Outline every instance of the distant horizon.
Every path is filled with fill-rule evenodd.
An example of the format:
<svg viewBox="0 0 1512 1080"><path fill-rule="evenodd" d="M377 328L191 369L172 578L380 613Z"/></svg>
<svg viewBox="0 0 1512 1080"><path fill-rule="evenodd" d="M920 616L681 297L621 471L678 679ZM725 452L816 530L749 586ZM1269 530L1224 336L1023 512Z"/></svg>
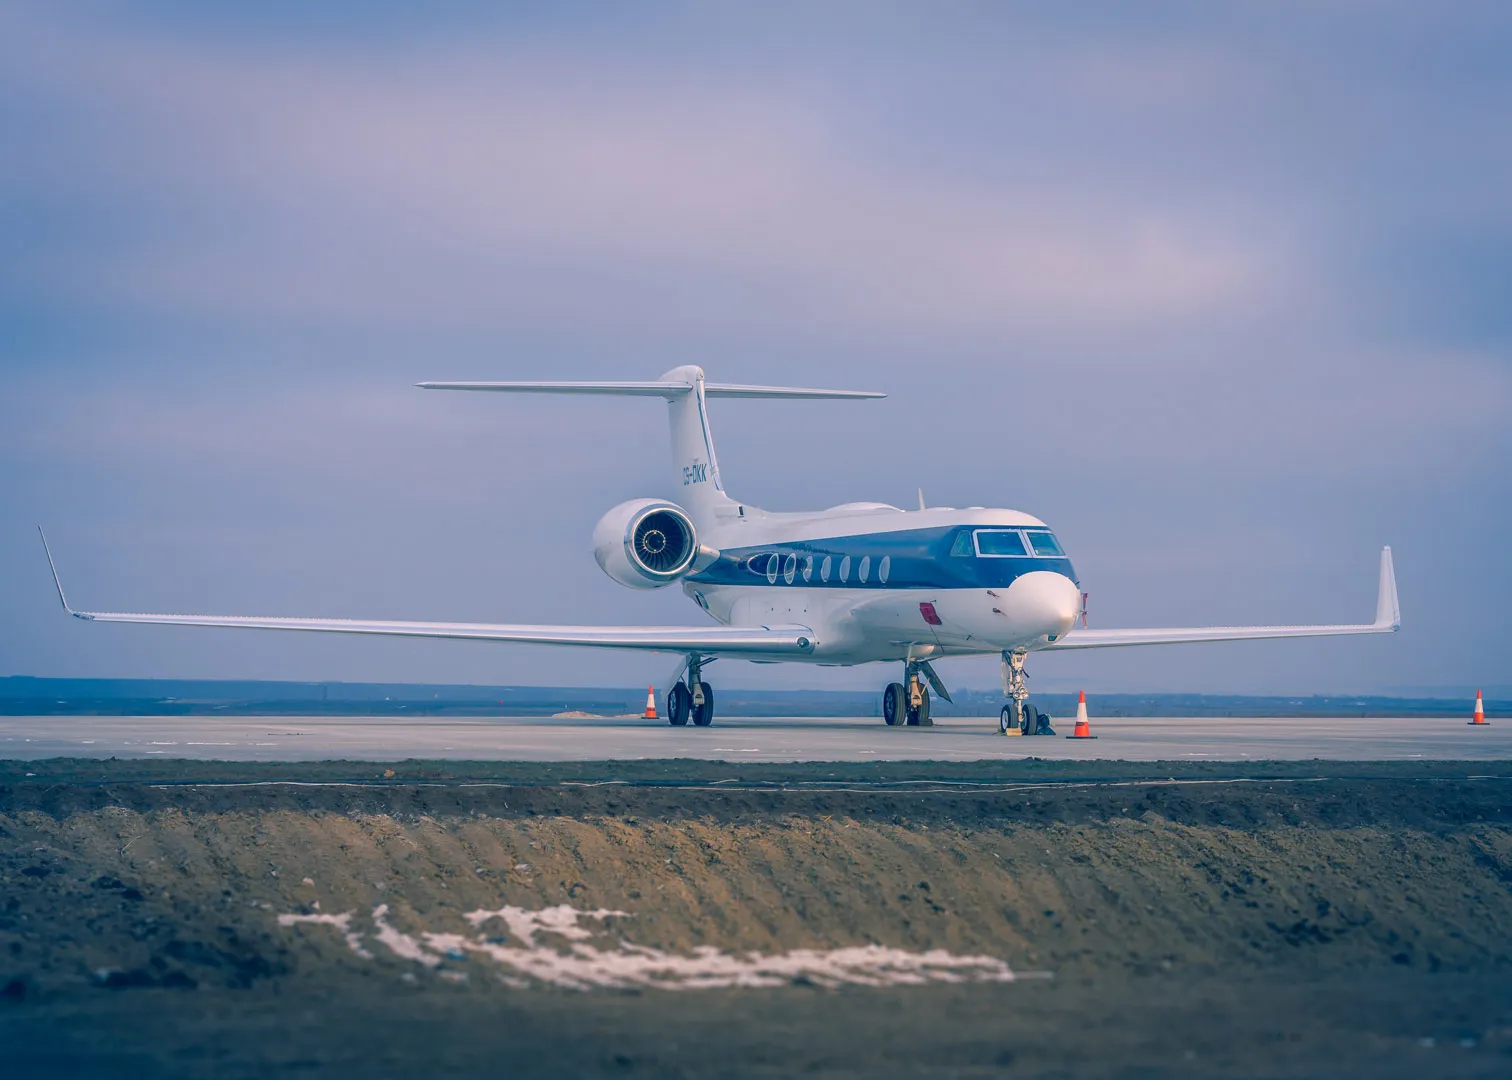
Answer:
<svg viewBox="0 0 1512 1080"><path fill-rule="evenodd" d="M46 682L172 684L239 684L253 686L407 688L417 690L552 690L638 692L638 683L525 683L441 682L400 680L290 679L136 676L132 677L94 676L41 676L13 674L0 676L0 698L9 684L19 680ZM1133 688L1085 683L1074 686L1062 680L1043 680L1037 691L1058 696L1080 692L1110 696L1264 699L1287 700L1361 698L1441 701L1464 697L1472 701L1477 690L1486 696L1512 699L1512 684L1489 683L1470 688L1447 685L1398 686L1372 690L1265 692ZM737 692L782 695L832 694L865 695L873 691L855 687L820 688L753 686L733 682L726 688ZM965 683L948 687L955 693L982 695L1001 693L998 686Z"/></svg>

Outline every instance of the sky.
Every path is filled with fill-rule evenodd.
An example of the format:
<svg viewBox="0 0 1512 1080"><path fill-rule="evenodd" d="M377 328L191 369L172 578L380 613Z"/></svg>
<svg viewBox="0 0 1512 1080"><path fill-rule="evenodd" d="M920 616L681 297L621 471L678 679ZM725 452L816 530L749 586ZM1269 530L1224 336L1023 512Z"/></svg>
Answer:
<svg viewBox="0 0 1512 1080"><path fill-rule="evenodd" d="M712 416L726 489L754 506L796 511L856 500L1015 507L1050 522L1074 557L1095 627L1370 620L1380 546L1394 546L1404 626L1394 637L1109 650L1031 658L1039 687L1295 694L1512 684L1512 434L1512 11L1505 3L946 4L214 4L163 3L7 3L0 23L0 675L633 685L665 679L675 659L578 650L77 623L60 614L34 527L45 523L74 605L99 609L484 621L689 624L703 617L679 591L631 592L604 578L590 555L593 523L623 498L677 494L658 402L425 394L413 382L452 379L645 379L690 362L717 380L882 389L884 402L714 402ZM744 687L880 688L895 672L723 664L711 682ZM995 659L944 662L947 682L993 686Z"/></svg>

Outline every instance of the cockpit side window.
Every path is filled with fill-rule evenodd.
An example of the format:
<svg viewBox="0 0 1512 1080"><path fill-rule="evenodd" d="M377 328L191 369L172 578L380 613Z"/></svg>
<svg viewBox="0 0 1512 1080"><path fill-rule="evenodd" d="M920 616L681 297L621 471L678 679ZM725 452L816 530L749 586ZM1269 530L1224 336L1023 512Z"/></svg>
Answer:
<svg viewBox="0 0 1512 1080"><path fill-rule="evenodd" d="M1016 530L997 529L993 530L979 529L974 532L977 554L986 557L998 557L1025 556L1029 554L1021 534Z"/></svg>
<svg viewBox="0 0 1512 1080"><path fill-rule="evenodd" d="M950 557L969 557L975 554L972 542L972 533L968 530L963 530L957 533L950 551Z"/></svg>
<svg viewBox="0 0 1512 1080"><path fill-rule="evenodd" d="M1046 557L1065 557L1065 553L1052 533L1045 531L1027 531L1026 535L1037 556Z"/></svg>

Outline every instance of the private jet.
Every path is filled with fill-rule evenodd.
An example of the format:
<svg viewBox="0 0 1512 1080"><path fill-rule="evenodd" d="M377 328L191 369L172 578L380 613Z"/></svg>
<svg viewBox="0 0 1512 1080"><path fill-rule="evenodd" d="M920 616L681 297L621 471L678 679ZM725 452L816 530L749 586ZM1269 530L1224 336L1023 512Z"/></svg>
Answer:
<svg viewBox="0 0 1512 1080"><path fill-rule="evenodd" d="M677 501L637 497L605 512L593 532L594 559L611 579L634 590L679 587L710 621L690 626L605 626L447 623L77 611L69 606L44 534L42 539L60 601L67 614L91 622L140 623L511 642L677 654L681 659L665 696L665 717L673 726L712 724L716 699L704 669L719 658L842 666L876 663L901 664L901 681L885 685L881 716L889 726L930 725L931 692L949 703L951 696L932 664L944 657L999 655L1005 701L999 716L1000 733L1047 733L1049 723L1029 698L1025 659L1034 652L1219 641L1392 633L1401 627L1391 549L1381 550L1376 618L1366 624L1109 629L1087 629L1083 590L1067 551L1045 521L1008 509L925 507L909 510L874 502L849 503L814 512L770 512L728 496L718 465L706 406L712 398L865 399L886 396L876 392L712 383L697 366L683 366L647 382L431 382L416 384L425 390L661 398L668 403Z"/></svg>

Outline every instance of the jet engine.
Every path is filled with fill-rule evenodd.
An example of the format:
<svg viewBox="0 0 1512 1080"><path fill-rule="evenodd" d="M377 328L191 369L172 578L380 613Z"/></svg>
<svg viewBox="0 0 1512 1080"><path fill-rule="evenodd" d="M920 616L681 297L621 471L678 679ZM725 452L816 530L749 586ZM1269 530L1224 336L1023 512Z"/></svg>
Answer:
<svg viewBox="0 0 1512 1080"><path fill-rule="evenodd" d="M711 549L700 547L692 520L680 506L660 500L638 499L625 502L608 511L594 529L594 556L602 570L616 582L631 588L650 589L663 587L709 564L718 554Z"/></svg>

